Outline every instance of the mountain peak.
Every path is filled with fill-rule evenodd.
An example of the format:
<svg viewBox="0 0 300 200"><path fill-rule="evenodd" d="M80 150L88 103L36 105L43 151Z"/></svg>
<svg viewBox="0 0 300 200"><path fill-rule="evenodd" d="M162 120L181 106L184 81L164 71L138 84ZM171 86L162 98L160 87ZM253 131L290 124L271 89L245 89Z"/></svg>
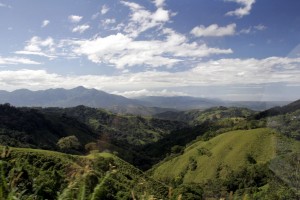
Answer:
<svg viewBox="0 0 300 200"><path fill-rule="evenodd" d="M70 90L88 90L90 89L83 87L85 86L80 86L76 87Z"/></svg>

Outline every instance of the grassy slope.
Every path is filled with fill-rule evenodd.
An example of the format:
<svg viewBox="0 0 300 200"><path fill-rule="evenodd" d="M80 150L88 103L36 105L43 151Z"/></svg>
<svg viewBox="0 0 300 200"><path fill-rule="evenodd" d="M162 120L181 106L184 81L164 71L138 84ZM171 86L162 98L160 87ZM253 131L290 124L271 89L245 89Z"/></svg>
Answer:
<svg viewBox="0 0 300 200"><path fill-rule="evenodd" d="M153 170L153 176L158 179L171 178L175 178L180 176L180 173L184 174L183 182L201 182L210 179L215 178L218 170L221 176L226 175L227 169L231 169L235 170L248 164L247 155L249 155L259 163L264 163L276 157L277 147L279 140L281 140L277 134L266 128L261 128L261 129L233 131L222 134L208 141L200 141L193 144L187 148L183 154L159 165ZM191 160L196 160L197 168L193 170L190 169ZM199 149L206 151L209 153L199 153ZM300 147L298 143L296 147Z"/></svg>
<svg viewBox="0 0 300 200"><path fill-rule="evenodd" d="M79 156L44 150L23 148L9 148L8 152L4 153L4 147L0 145L0 170L4 167L4 171L9 186L14 185L12 188L17 191L13 195L17 197L22 191L26 191L22 196L28 198L35 198L39 199L43 198L58 199L101 199L110 197L104 195L109 195L115 199L126 199L131 197L133 192L136 198L141 197L144 193L148 196L153 195L159 198L166 197L168 190L166 186L148 177L141 171L126 162L111 154L107 153L94 153L87 156ZM1 183L0 185L0 191L3 190ZM0 199L4 197L0 193Z"/></svg>

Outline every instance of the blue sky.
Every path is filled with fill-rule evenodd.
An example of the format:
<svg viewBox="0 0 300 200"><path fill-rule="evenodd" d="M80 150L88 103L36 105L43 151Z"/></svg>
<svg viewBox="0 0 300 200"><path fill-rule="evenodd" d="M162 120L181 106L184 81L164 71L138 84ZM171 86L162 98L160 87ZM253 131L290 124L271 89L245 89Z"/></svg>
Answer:
<svg viewBox="0 0 300 200"><path fill-rule="evenodd" d="M300 1L292 0L141 0L124 1L120 0L55 0L49 1L27 0L0 0L0 89L11 90L26 88L33 90L52 88L72 88L80 85L130 97L145 95L184 95L239 100L294 100L300 98L300 36Z"/></svg>

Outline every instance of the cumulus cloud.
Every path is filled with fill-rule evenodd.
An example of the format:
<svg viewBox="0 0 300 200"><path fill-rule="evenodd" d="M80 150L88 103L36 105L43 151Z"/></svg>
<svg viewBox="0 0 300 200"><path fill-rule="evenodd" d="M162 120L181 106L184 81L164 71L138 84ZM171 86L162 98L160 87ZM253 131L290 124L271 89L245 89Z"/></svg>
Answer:
<svg viewBox="0 0 300 200"><path fill-rule="evenodd" d="M73 28L72 31L73 32L83 33L90 28L90 26L85 24L86 25L80 25Z"/></svg>
<svg viewBox="0 0 300 200"><path fill-rule="evenodd" d="M145 65L153 67L158 67L162 66L171 67L176 64L187 58L194 59L200 59L207 56L217 54L227 54L232 53L232 49L225 49L211 48L204 44L189 43L187 38L183 35L177 33L171 29L164 29L165 39L163 40L135 40L127 35L120 33L114 35L110 35L106 37L99 37L88 40L70 41L71 45L73 45L74 53L81 55L86 55L91 62L100 63L112 64L121 69L125 67L129 67L139 65Z"/></svg>
<svg viewBox="0 0 300 200"><path fill-rule="evenodd" d="M235 2L241 5L242 7L239 8L233 11L227 12L226 15L231 16L236 16L240 18L242 18L244 16L249 15L253 5L255 2L255 0L226 0L224 1L231 2Z"/></svg>
<svg viewBox="0 0 300 200"><path fill-rule="evenodd" d="M35 36L30 39L30 40L25 43L27 43L23 50L18 51L14 52L17 54L30 55L34 55L46 57L52 59L56 57L55 53L56 51L54 42L53 38L49 37L45 39L44 40L37 36Z"/></svg>
<svg viewBox="0 0 300 200"><path fill-rule="evenodd" d="M75 23L79 23L82 19L83 17L82 16L74 15L70 15L68 18L70 22Z"/></svg>
<svg viewBox="0 0 300 200"><path fill-rule="evenodd" d="M153 1L157 8L158 7L162 7L164 4L165 0L155 0Z"/></svg>
<svg viewBox="0 0 300 200"><path fill-rule="evenodd" d="M207 27L203 26L204 25L198 26L192 29L190 33L197 37L218 37L234 35L235 34L236 24L230 24L224 27L220 27L216 24L213 24Z"/></svg>
<svg viewBox="0 0 300 200"><path fill-rule="evenodd" d="M140 34L152 28L158 27L162 27L164 24L170 20L170 16L171 12L160 7L155 11L151 12L140 5L136 3L124 1L121 1L123 5L128 6L131 11L129 22L127 26L125 27L124 31L132 37L136 37Z"/></svg>
<svg viewBox="0 0 300 200"><path fill-rule="evenodd" d="M103 5L100 12L101 12L102 15L106 14L109 10L109 7L107 5Z"/></svg>
<svg viewBox="0 0 300 200"><path fill-rule="evenodd" d="M50 21L48 20L44 20L42 23L41 27L43 28L49 25Z"/></svg>

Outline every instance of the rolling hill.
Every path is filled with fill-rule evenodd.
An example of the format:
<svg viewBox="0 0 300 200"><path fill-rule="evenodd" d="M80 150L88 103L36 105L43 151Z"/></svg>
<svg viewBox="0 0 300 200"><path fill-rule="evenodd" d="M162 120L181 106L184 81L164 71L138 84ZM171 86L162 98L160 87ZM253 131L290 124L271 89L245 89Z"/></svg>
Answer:
<svg viewBox="0 0 300 200"><path fill-rule="evenodd" d="M5 104L0 106L0 144L5 145L23 147L27 147L36 148L57 150L57 142L60 138L69 136L73 135L77 137L83 146L87 143L94 141L99 137L91 128L75 119L69 117L57 115L46 115L42 113L35 109L27 108L19 108L13 107L7 104Z"/></svg>
<svg viewBox="0 0 300 200"><path fill-rule="evenodd" d="M299 110L266 118L256 119L257 113L248 109L231 107L216 107L205 110L198 110L162 113L160 119L130 115L115 114L106 110L81 106L69 108L18 108L5 104L0 106L0 141L2 145L15 146L24 148L14 148L0 147L1 158L0 165L5 176L1 175L2 187L0 191L0 195L24 195L29 198L38 198L39 195L49 199L70 199L91 199L99 195L105 199L131 199L152 198L152 194L158 198L178 199L180 195L182 199L232 198L241 199L248 195L250 199L294 199L299 197L300 179L298 171L300 156L300 144L297 140L299 135ZM62 151L57 144L62 138L75 135L81 144L79 148L68 150L68 154L38 149L47 149ZM150 169L147 176L126 162L128 162L141 169ZM105 152L114 152L111 154L103 153L99 155L98 151ZM296 109L297 102L291 105ZM86 154L91 151L91 155L81 156ZM45 177L51 177L47 182ZM14 189L8 190L12 185ZM268 126L274 129L264 128Z"/></svg>
<svg viewBox="0 0 300 200"><path fill-rule="evenodd" d="M0 105L0 145L5 145L19 147L35 148L62 151L57 144L59 140L66 137L75 136L79 142L78 148L67 149L68 153L79 154L83 154L92 150L97 150L115 152L123 159L141 168L145 166L149 169L149 158L141 154L140 150L141 146L157 142L169 134L178 129L186 127L187 123L130 115L125 115L115 114L102 109L91 108L83 106L79 106L72 108L17 108L8 104Z"/></svg>
<svg viewBox="0 0 300 200"><path fill-rule="evenodd" d="M196 125L208 120L213 121L220 120L218 119L233 118L246 118L254 114L255 112L251 110L246 108L232 107L225 107L221 106L219 107L213 107L208 109L202 110L197 109L193 110L183 111L180 112L170 111L165 112L154 115L155 118L171 120L180 121L186 122L193 125Z"/></svg>
<svg viewBox="0 0 300 200"><path fill-rule="evenodd" d="M199 141L186 148L183 154L168 161L157 167L157 168L154 172L154 178L174 177L178 177L182 172L186 171L183 178L183 182L201 182L201 181L213 178L217 175L217 168L223 166L226 170L225 166L235 170L244 165L248 164L247 158L247 154L252 154L253 158L258 162L266 162L272 159L276 156L276 137L269 129L254 129L256 130L244 131L237 131L224 133L208 141ZM197 163L194 170L188 169L192 159Z"/></svg>
<svg viewBox="0 0 300 200"><path fill-rule="evenodd" d="M47 114L52 114L61 116L65 116L76 119L92 128L94 131L100 135L106 135L110 139L114 140L123 141L131 145L143 145L155 142L161 139L165 136L169 134L173 131L186 127L187 123L174 121L158 119L150 117L144 117L132 115L127 115L115 114L108 111L102 109L92 108L84 106L78 106L71 108L50 108L40 109L41 112Z"/></svg>
<svg viewBox="0 0 300 200"><path fill-rule="evenodd" d="M218 180L221 185L226 188L227 191L235 191L242 188L242 185L233 187L230 182L234 176L240 176L243 170L244 170L241 180L247 180L246 173L256 173L256 175L252 174L252 180L257 175L257 179L256 186L263 186L267 184L266 179L274 178L273 174L284 174L283 170L285 165L290 167L297 171L299 162L297 167L297 157L300 158L300 143L282 136L267 128L260 128L262 129L244 130L228 132L217 136L207 141L200 141L193 143L185 149L181 155L168 156L164 161L157 165L149 172L158 180L164 181L174 185L189 183L198 183L207 187L213 179L214 184ZM293 189L295 193L300 187L299 183L300 177L295 173L291 173L289 182L286 181L280 184L290 184L294 185ZM278 166L274 168L276 162L285 162L282 160L286 160L296 155L296 159L292 165L282 163L282 170ZM251 187L253 186L245 184L243 186ZM234 180L236 182L240 181Z"/></svg>

